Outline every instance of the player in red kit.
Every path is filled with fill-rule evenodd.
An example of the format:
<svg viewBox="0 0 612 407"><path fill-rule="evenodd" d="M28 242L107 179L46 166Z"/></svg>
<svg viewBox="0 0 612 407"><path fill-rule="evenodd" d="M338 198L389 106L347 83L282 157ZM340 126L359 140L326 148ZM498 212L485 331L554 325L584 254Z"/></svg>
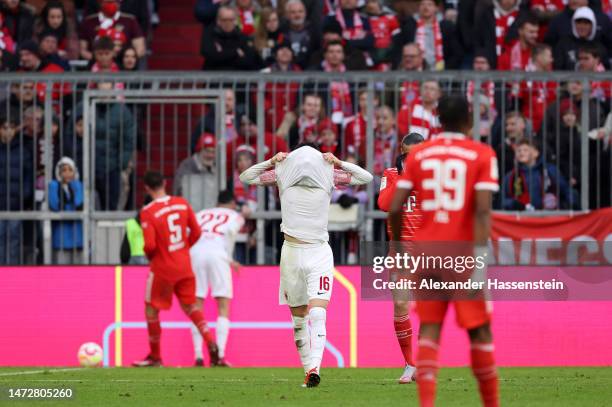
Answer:
<svg viewBox="0 0 612 407"><path fill-rule="evenodd" d="M394 314L394 326L396 335L405 360L405 367L402 375L399 380L399 384L407 384L413 381L416 370L412 355L412 329L409 311L409 302L405 290L393 290ZM397 156L396 167L386 168L383 174L378 200L379 209L388 213L396 188L397 182L403 171L403 164L411 149L425 140L419 133L411 133L403 138L401 146L402 155ZM402 215L402 230L401 241L411 241L420 223L420 217L415 194L411 194L404 204ZM389 238L392 239L390 224L388 222L387 227Z"/></svg>
<svg viewBox="0 0 612 407"><path fill-rule="evenodd" d="M411 192L417 192L422 215L420 227L415 231L414 242L437 241L457 242L448 249L466 242L474 245L474 257L486 257L489 234L492 193L499 190L496 155L490 146L471 140L467 136L472 126L468 102L462 97L451 96L441 99L439 106L440 121L444 131L436 138L414 148L408 157L391 206L389 219L392 229L394 241L399 241L402 233L402 208ZM471 347L471 367L478 382L482 402L486 407L499 406L498 377L493 354L493 345L488 304L482 299L453 301L458 324L468 331ZM421 406L434 406L438 366L438 350L441 327L450 301L419 300L415 301L420 323L420 329L416 378Z"/></svg>
<svg viewBox="0 0 612 407"><path fill-rule="evenodd" d="M132 363L137 367L161 366L161 356L160 347L161 327L159 319L159 310L166 310L171 307L173 293L177 297L183 310L198 329L208 346L211 366L218 363L218 349L209 331L201 309L196 305L196 281L192 270L189 248L197 242L201 234L194 212L185 199L167 195L165 191L165 181L160 173L148 171L144 178L145 190L154 200L141 210L140 217L145 242L144 251L150 263L151 270L147 280L145 298L147 327L149 336L150 354L143 360Z"/></svg>

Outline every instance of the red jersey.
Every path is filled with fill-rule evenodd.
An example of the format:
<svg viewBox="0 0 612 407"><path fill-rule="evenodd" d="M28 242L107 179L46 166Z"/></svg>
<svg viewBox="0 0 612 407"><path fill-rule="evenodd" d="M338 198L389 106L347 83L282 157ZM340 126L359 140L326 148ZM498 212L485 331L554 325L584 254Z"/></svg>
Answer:
<svg viewBox="0 0 612 407"><path fill-rule="evenodd" d="M414 241L472 241L474 225L475 191L480 190L499 191L497 158L494 150L488 145L468 139L461 133L441 133L440 137L414 147L405 163L405 168L396 187L413 190L419 198L420 210L422 215L420 227L415 231Z"/></svg>
<svg viewBox="0 0 612 407"><path fill-rule="evenodd" d="M520 86L518 93L518 97L521 101L522 111L524 117L528 118L532 121L533 129L539 130L546 110L556 99L558 91L556 82L528 81L523 81Z"/></svg>
<svg viewBox="0 0 612 407"><path fill-rule="evenodd" d="M400 33L400 26L397 17L392 14L385 14L378 16L370 16L369 19L371 29L375 39L375 49L386 49L392 47L392 37Z"/></svg>
<svg viewBox="0 0 612 407"><path fill-rule="evenodd" d="M361 158L365 158L366 154L366 139L367 123L361 113L359 113L350 119L346 125L345 132L345 140L346 152L356 155Z"/></svg>
<svg viewBox="0 0 612 407"><path fill-rule="evenodd" d="M413 190L403 206L402 217L402 226L400 238L401 241L411 241L421 222L421 216L420 209L417 203L416 194ZM397 182L399 178L399 175L396 167L392 167L384 170L378 199L378 206L381 211L388 212L395 194ZM390 241L393 240L390 225L387 221L387 230Z"/></svg>
<svg viewBox="0 0 612 407"><path fill-rule="evenodd" d="M183 197L166 196L155 200L143 208L140 213L140 217L145 243L144 250L150 262L151 271L158 276L170 282L174 282L193 275L189 250L192 245L196 243L201 235L201 231L192 208Z"/></svg>

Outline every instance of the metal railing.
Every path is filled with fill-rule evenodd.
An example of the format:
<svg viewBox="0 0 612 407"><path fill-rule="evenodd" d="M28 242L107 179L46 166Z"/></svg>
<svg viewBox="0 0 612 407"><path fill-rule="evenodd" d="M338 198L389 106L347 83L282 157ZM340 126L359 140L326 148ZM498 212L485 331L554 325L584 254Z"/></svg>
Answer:
<svg viewBox="0 0 612 407"><path fill-rule="evenodd" d="M318 142L344 159L356 160L379 178L385 167L393 166L399 141L406 132L415 130L436 135L435 112L429 110L439 93L467 94L473 106L474 137L492 145L498 153L503 189L494 202L497 210L531 210L538 215L565 210L586 210L610 205L612 151L610 146L612 73L554 72L550 73L449 71L438 73L395 72L385 73L349 72L340 75L315 72L283 74L242 73L148 72L118 74L80 73L57 75L4 74L0 79L0 119L13 123L14 138L8 145L3 135L0 163L4 166L0 180L0 262L10 262L17 249L18 263L56 261L55 250L80 232L82 242L69 250L69 261L113 263L117 261L116 247L104 248L103 240L117 245L116 239L99 239L107 228L116 236L122 235L121 222L135 215L144 198L141 182L145 169L159 169L167 178L171 193L185 183L178 168L187 161L197 180L207 180L201 159L194 150L202 133L209 132L216 136L215 164L210 173L217 190L232 186L244 206L251 208L249 228L242 239L243 262L275 262L279 253L279 204L273 188L253 190L237 183L234 175L250 161L260 161L303 140ZM355 232L334 232L332 238L342 260L356 248L355 239L385 239L384 214L376 208L378 182L373 182L365 192L348 190L344 193L364 197L364 226ZM52 186L58 159L69 154L82 174L83 187L82 204L70 209L63 200L76 192ZM516 161L515 149L520 137L536 143L539 156L533 166ZM307 107L309 94L323 106ZM65 226L69 220L79 222L81 227ZM61 199L50 200L50 189ZM16 156L33 161L20 163ZM255 248L249 248L249 241L257 241ZM537 182L539 190L529 190ZM200 193L217 194L207 189Z"/></svg>

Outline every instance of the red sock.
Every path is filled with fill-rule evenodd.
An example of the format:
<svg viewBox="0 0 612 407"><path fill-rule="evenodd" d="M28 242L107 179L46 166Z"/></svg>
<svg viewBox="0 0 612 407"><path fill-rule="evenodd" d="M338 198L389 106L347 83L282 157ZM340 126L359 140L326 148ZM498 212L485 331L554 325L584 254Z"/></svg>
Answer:
<svg viewBox="0 0 612 407"><path fill-rule="evenodd" d="M435 402L436 390L436 384L438 369L438 343L430 339L422 338L419 341L417 360L417 370L416 375L419 398L421 407L433 407Z"/></svg>
<svg viewBox="0 0 612 407"><path fill-rule="evenodd" d="M161 358L160 348L161 328L160 322L158 317L152 318L147 316L147 326L149 338L150 350L150 357L156 360L160 360Z"/></svg>
<svg viewBox="0 0 612 407"><path fill-rule="evenodd" d="M406 364L414 366L412 355L412 331L410 318L408 314L401 316L394 316L394 326L397 339L406 363Z"/></svg>
<svg viewBox="0 0 612 407"><path fill-rule="evenodd" d="M204 319L203 312L199 310L194 307L189 313L190 318L199 331L205 341L207 345L214 341L210 332L208 328L206 320Z"/></svg>
<svg viewBox="0 0 612 407"><path fill-rule="evenodd" d="M499 406L498 376L493 354L494 348L493 343L473 343L471 346L471 361L473 373L478 382L482 401L485 407L495 407Z"/></svg>

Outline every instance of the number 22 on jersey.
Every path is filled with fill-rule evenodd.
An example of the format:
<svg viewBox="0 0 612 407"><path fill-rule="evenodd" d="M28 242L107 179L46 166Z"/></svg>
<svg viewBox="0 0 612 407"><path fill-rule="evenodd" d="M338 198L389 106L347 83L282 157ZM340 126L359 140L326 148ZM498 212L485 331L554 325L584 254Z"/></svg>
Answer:
<svg viewBox="0 0 612 407"><path fill-rule="evenodd" d="M222 227L224 225L228 222L229 218L227 214L222 214L205 213L199 221L200 227L203 233L210 233L218 235L223 236L225 233Z"/></svg>

